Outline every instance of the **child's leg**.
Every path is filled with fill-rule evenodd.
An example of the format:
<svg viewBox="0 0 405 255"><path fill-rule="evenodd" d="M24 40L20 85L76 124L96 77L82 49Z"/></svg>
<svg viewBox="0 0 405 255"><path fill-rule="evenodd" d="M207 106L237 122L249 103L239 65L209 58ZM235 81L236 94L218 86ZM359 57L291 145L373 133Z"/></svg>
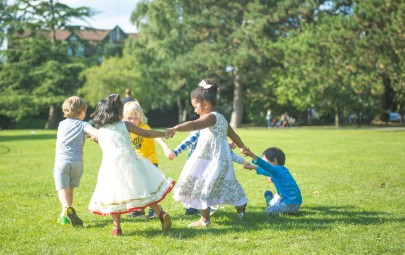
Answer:
<svg viewBox="0 0 405 255"><path fill-rule="evenodd" d="M270 214L289 213L294 213L298 211L300 207L300 204L286 204L283 202L280 203L268 206L266 209L266 213Z"/></svg>
<svg viewBox="0 0 405 255"><path fill-rule="evenodd" d="M270 201L269 205L266 209L266 213L270 214L287 213L292 213L297 212L300 207L300 204L296 205L289 204L285 204L282 200L282 196L281 198L277 193L271 201Z"/></svg>
<svg viewBox="0 0 405 255"><path fill-rule="evenodd" d="M112 218L114 227L116 229L121 229L120 220L120 216L122 215L118 214L112 214Z"/></svg>
<svg viewBox="0 0 405 255"><path fill-rule="evenodd" d="M120 223L120 219L121 215L119 214L113 214L111 215L112 217L114 228L112 232L113 235L116 236L120 236L122 235L122 231Z"/></svg>
<svg viewBox="0 0 405 255"><path fill-rule="evenodd" d="M161 224L163 230L166 231L170 229L172 224L170 216L165 212L162 209L159 204L152 204L154 205L150 205L150 209L151 207L156 213L159 217Z"/></svg>
<svg viewBox="0 0 405 255"><path fill-rule="evenodd" d="M210 226L210 209L208 206L208 208L200 210L200 214L201 216L199 220L188 225L190 227L205 227Z"/></svg>
<svg viewBox="0 0 405 255"><path fill-rule="evenodd" d="M154 204L149 206L151 207L150 208L154 210L155 211L157 215L161 215L159 214L163 211L162 210L159 204Z"/></svg>
<svg viewBox="0 0 405 255"><path fill-rule="evenodd" d="M200 210L201 218L199 219L205 223L210 222L210 208L208 208Z"/></svg>
<svg viewBox="0 0 405 255"><path fill-rule="evenodd" d="M237 210L237 215L239 219L243 219L243 218L245 215L245 211L247 204L247 203L241 206L235 206L236 212Z"/></svg>
<svg viewBox="0 0 405 255"><path fill-rule="evenodd" d="M72 205L73 201L73 194L74 188L70 188L66 189L62 189L58 190L58 195L60 202L62 206L61 217L62 215L66 216L66 209Z"/></svg>

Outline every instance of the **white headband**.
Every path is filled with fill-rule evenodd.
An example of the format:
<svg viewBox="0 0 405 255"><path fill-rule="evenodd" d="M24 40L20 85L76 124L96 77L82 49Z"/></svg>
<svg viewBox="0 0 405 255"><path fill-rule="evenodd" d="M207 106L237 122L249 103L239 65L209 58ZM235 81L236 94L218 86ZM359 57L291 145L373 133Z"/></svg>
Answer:
<svg viewBox="0 0 405 255"><path fill-rule="evenodd" d="M212 85L210 84L208 84L204 81L206 80L203 80L197 85L203 87L204 89L208 89L212 87Z"/></svg>

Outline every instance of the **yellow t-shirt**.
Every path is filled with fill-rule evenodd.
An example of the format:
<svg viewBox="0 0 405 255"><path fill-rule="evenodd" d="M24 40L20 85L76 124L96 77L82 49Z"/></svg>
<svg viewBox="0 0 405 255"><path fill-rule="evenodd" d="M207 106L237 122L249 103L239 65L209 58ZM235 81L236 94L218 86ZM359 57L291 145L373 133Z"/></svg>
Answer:
<svg viewBox="0 0 405 255"><path fill-rule="evenodd" d="M154 164L158 164L158 160L155 145L153 138L148 138L144 137L131 133L130 132L131 139L134 149L137 153L138 154L144 157ZM146 124L139 124L138 127L149 130L152 129Z"/></svg>

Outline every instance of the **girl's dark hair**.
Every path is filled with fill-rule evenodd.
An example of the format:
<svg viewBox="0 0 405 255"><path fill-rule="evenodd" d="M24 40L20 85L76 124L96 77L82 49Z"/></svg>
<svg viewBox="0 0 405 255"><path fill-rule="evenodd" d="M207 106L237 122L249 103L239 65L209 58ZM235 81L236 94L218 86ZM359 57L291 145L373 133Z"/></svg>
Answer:
<svg viewBox="0 0 405 255"><path fill-rule="evenodd" d="M191 99L200 102L206 101L211 103L214 107L216 106L217 98L218 85L214 79L205 79L200 82L200 83L197 88L192 91L191 94Z"/></svg>
<svg viewBox="0 0 405 255"><path fill-rule="evenodd" d="M286 157L283 151L280 149L276 147L271 147L267 149L266 149L263 153L268 160L272 162L276 159L278 164L279 165L284 166L286 158Z"/></svg>
<svg viewBox="0 0 405 255"><path fill-rule="evenodd" d="M122 120L123 112L123 105L118 94L111 94L113 95L109 95L106 99L101 100L98 104L96 111L96 115L94 118L94 124L100 127L102 127L108 124L112 124L112 123L121 121Z"/></svg>

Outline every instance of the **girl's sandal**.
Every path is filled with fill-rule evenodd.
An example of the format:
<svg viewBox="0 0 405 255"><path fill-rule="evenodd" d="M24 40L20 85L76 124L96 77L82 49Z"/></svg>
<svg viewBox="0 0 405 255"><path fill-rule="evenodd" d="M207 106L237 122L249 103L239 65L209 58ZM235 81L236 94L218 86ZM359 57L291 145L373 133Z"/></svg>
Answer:
<svg viewBox="0 0 405 255"><path fill-rule="evenodd" d="M243 219L245 215L245 211L247 204L246 202L244 205L236 207L237 211L237 215L240 220L242 220Z"/></svg>
<svg viewBox="0 0 405 255"><path fill-rule="evenodd" d="M210 225L210 221L204 222L204 221L200 219L201 220L199 220L188 225L188 227L192 228L205 227L209 227Z"/></svg>

